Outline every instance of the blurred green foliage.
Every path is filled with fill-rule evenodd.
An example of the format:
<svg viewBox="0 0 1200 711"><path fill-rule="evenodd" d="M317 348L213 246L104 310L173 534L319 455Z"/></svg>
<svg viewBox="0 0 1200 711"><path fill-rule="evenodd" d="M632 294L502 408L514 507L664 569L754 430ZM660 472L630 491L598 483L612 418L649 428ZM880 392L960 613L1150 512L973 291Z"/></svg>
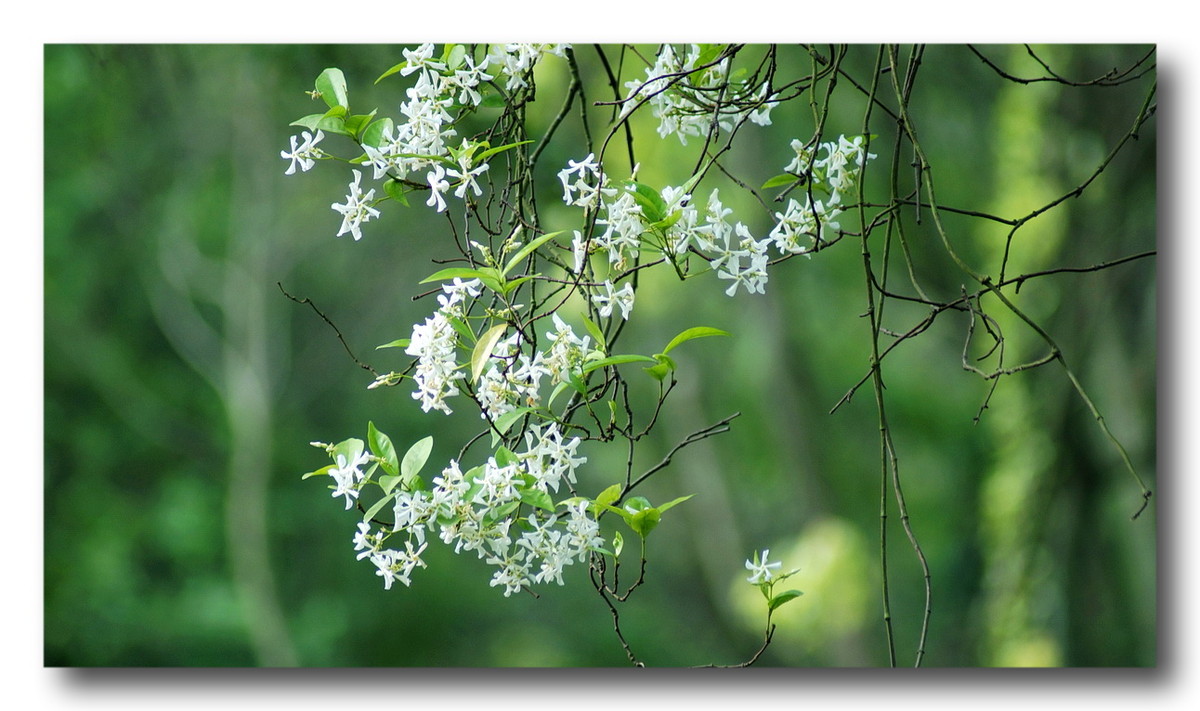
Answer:
<svg viewBox="0 0 1200 711"><path fill-rule="evenodd" d="M382 372L405 365L403 352L373 347L405 336L429 311L415 283L434 269L446 228L428 209L390 205L360 243L334 237L347 175L330 169L284 178L289 122L313 110L304 92L325 66L344 70L357 106L396 113L400 83L370 83L401 58L399 46L49 46L45 50L45 664L57 666L618 666L626 662L606 611L578 565L563 587L503 599L480 562L433 545L412 587L384 591L372 568L352 556L353 515L303 474L327 462L306 443L364 436L370 419L403 447L434 434L433 462L450 459L477 423L423 415L405 388L374 391L327 324L281 293L312 299L337 326L353 354ZM764 547L800 573L789 582L806 594L778 612L779 632L762 665L886 665L880 593L878 423L869 392L827 413L870 364L860 252L848 241L812 260L792 260L774 271L765 296L728 298L711 286L645 279L625 343L651 352L680 329L701 323L733 332L678 351L681 382L638 461L648 467L690 432L740 411L731 432L687 448L641 492L656 502L697 494L669 514L650 540L648 582L622 611L622 627L643 660L665 666L740 662L761 643L762 599L745 581L743 561ZM885 360L888 403L912 520L933 571L933 612L926 666L1150 666L1156 663L1155 509L1130 523L1139 492L1059 368L1047 367L1004 379L978 424L973 424L989 385L960 367L965 322L945 319ZM928 49L911 100L944 204L1001 214L1024 214L1082 183L1128 129L1154 77L1114 88L1004 83L964 46ZM1098 273L1061 275L1025 285L1021 302L1052 332L1151 489L1155 480L1155 264L1146 258ZM1017 270L1088 265L1155 248L1155 124L1152 120L1087 191L1032 224L1019 240ZM920 573L893 514L889 539L891 606L901 664L911 660L924 602ZM778 108L772 127L745 129L731 163L736 174L774 176L790 139L812 132L806 105ZM659 140L648 122L636 126L642 180L681 183L700 148ZM1148 47L1064 46L1045 49L1060 74L1090 78L1135 62ZM914 213L910 234L926 286L957 294L959 276L939 260L934 231ZM1004 232L979 220L948 217L971 258L994 258ZM622 469L626 453L592 448L583 490L594 496ZM529 118L534 130L550 122L567 79L544 70ZM544 156L546 214L557 208L555 170L572 157L570 121ZM830 111L829 131L860 131L863 105L849 98ZM984 48L1014 72L1039 73L1021 48ZM1036 358L1037 339L1006 322L1013 351ZM876 48L855 47L846 58L849 74L870 69ZM890 327L906 328L922 311L895 308Z"/></svg>

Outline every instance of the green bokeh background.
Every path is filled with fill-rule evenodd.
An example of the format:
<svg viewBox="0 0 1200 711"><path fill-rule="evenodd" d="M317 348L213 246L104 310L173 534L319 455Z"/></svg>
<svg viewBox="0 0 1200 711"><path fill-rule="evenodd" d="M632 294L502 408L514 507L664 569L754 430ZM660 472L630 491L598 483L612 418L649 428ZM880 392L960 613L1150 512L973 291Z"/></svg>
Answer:
<svg viewBox="0 0 1200 711"><path fill-rule="evenodd" d="M368 419L403 445L434 434L433 463L450 459L479 420L423 414L404 388L374 390L325 323L279 290L312 299L336 324L355 354L381 371L404 367L404 354L373 347L404 336L432 310L416 285L445 255L446 226L422 205L388 206L360 243L334 237L349 171L331 166L285 178L280 158L296 118L316 110L303 93L323 67L341 67L356 107L397 115L402 80L372 80L401 59L399 46L49 46L45 50L45 661L49 666L620 666L627 663L604 606L577 565L565 585L504 599L481 562L432 544L412 587L384 591L371 567L351 552L355 516L302 474L326 463L307 443L364 436ZM634 468L647 469L690 432L740 411L731 432L687 448L640 492L656 501L697 494L669 513L650 539L648 581L622 610L622 628L643 661L658 666L737 663L761 643L763 611L742 562L763 547L802 572L792 580L806 594L778 614L779 632L760 663L783 666L878 666L887 664L880 593L878 424L869 390L830 415L828 410L868 371L869 341L860 249L848 240L812 259L775 266L765 296L724 297L716 281L644 280L625 342L629 352L654 352L664 338L694 324L725 328L735 338L698 341L679 351L680 383ZM1156 662L1156 510L1130 522L1140 491L1060 370L1051 366L1004 379L979 424L972 422L989 385L960 367L965 320L947 317L885 360L888 404L912 521L932 568L934 604L926 666L1153 666ZM936 46L926 52L911 104L944 204L1010 216L1022 215L1081 184L1130 127L1155 74L1124 86L1083 88L1002 82L964 46ZM1026 284L1019 302L1053 334L1144 479L1155 489L1156 269L1153 257L1099 273L1065 275ZM1093 264L1156 248L1155 121L1086 190L1022 230L1015 265L1022 271ZM789 139L811 135L810 109L799 101L777 110L771 127L745 127L730 172L761 182L787 163ZM913 660L924 602L920 572L893 514L889 536L891 606L900 664ZM635 123L642 180L680 185L700 146L660 140L648 118ZM1150 49L1142 46L1039 47L1061 75L1091 78L1133 63ZM957 294L961 277L944 265L928 217L909 226L924 283L943 297ZM981 220L949 217L947 225L970 258L995 264L1005 233ZM573 157L579 130L570 120L542 158L544 218L556 219L557 170ZM567 81L558 59L547 57L529 119L536 131L558 111ZM626 452L591 448L582 490L594 496L621 472ZM862 127L862 97L843 85L826 131L854 135ZM1042 354L1035 334L1005 320L1013 360ZM1014 73L1040 74L1021 46L984 48ZM874 62L875 47L853 47L845 65L857 77ZM889 327L906 330L923 311L889 306ZM643 75L630 57L621 78ZM807 61L791 46L786 61ZM755 204L728 201L741 214Z"/></svg>

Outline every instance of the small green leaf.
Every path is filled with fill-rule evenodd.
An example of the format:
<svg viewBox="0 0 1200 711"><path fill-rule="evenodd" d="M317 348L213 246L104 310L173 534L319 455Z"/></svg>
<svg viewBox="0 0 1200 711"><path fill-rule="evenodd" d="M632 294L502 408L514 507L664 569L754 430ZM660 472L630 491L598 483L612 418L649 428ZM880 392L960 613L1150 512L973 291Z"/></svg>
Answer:
<svg viewBox="0 0 1200 711"><path fill-rule="evenodd" d="M447 44L444 48L443 55L447 69L452 71L461 67L466 56L466 49L464 45L460 44Z"/></svg>
<svg viewBox="0 0 1200 711"><path fill-rule="evenodd" d="M587 391L587 387L580 374L572 370L568 375L568 381L572 387L579 393L586 396Z"/></svg>
<svg viewBox="0 0 1200 711"><path fill-rule="evenodd" d="M402 482L403 478L399 476L386 475L379 477L378 482L385 494L390 494L395 487Z"/></svg>
<svg viewBox="0 0 1200 711"><path fill-rule="evenodd" d="M376 350L387 348L407 348L410 344L410 339L399 339L376 347Z"/></svg>
<svg viewBox="0 0 1200 711"><path fill-rule="evenodd" d="M553 512L555 507L551 498L548 493L534 488L520 489L520 500L528 505L547 510Z"/></svg>
<svg viewBox="0 0 1200 711"><path fill-rule="evenodd" d="M384 191L389 197L407 207L409 204L406 196L407 190L402 182L394 179L389 179L384 184Z"/></svg>
<svg viewBox="0 0 1200 711"><path fill-rule="evenodd" d="M393 498L391 494L388 494L381 498L376 502L364 513L363 520L364 522L369 521Z"/></svg>
<svg viewBox="0 0 1200 711"><path fill-rule="evenodd" d="M411 446L404 456L400 468L400 474L406 482L416 477L425 464L432 450L433 436L427 436Z"/></svg>
<svg viewBox="0 0 1200 711"><path fill-rule="evenodd" d="M332 464L321 468L315 471L309 472L301 476L302 480L307 479L314 476L326 475L332 470L336 468L336 466Z"/></svg>
<svg viewBox="0 0 1200 711"><path fill-rule="evenodd" d="M585 327L596 341L599 348L602 352L607 352L607 346L603 332L598 325L594 322L586 315L582 315Z"/></svg>
<svg viewBox="0 0 1200 711"><path fill-rule="evenodd" d="M477 342L470 359L471 375L471 382L476 383L482 375L496 345L502 338L507 327L506 323L501 323L488 330Z"/></svg>
<svg viewBox="0 0 1200 711"><path fill-rule="evenodd" d="M343 457L346 463L354 462L362 453L364 449L364 444L363 440L355 438L350 438L336 445L331 453L335 463L339 455Z"/></svg>
<svg viewBox="0 0 1200 711"><path fill-rule="evenodd" d="M626 190L632 194L637 204L642 207L642 214L648 223L655 223L664 219L667 206L659 193L649 186L636 181L631 180L626 182Z"/></svg>
<svg viewBox="0 0 1200 711"><path fill-rule="evenodd" d="M480 105L481 107L490 108L503 108L507 106L507 101L505 97L498 93L488 93L483 95Z"/></svg>
<svg viewBox="0 0 1200 711"><path fill-rule="evenodd" d="M507 467L520 461L514 453L506 447L502 446L496 450L495 456L495 460L498 466L503 467Z"/></svg>
<svg viewBox="0 0 1200 711"><path fill-rule="evenodd" d="M289 124L293 126L300 126L306 128L311 131L316 131L319 123L324 118L325 114L310 114Z"/></svg>
<svg viewBox="0 0 1200 711"><path fill-rule="evenodd" d="M488 149L473 158L476 165L483 163L492 156L497 154L525 144L533 143L533 140L525 140ZM505 105L502 99L499 105L501 107ZM487 104L486 100L482 103Z"/></svg>
<svg viewBox="0 0 1200 711"><path fill-rule="evenodd" d="M652 508L651 504L647 498L640 496L636 496L629 499L624 505L624 509L630 513L634 513Z"/></svg>
<svg viewBox="0 0 1200 711"><path fill-rule="evenodd" d="M367 128L374 116L377 110L373 110L370 114L362 115L354 115L347 118L345 125L346 130L353 136L357 137Z"/></svg>
<svg viewBox="0 0 1200 711"><path fill-rule="evenodd" d="M345 119L335 116L325 116L317 123L317 129L325 132L343 135L350 135L345 126Z"/></svg>
<svg viewBox="0 0 1200 711"><path fill-rule="evenodd" d="M513 280L507 281L503 284L503 294L508 295L517 289L520 285L542 275L538 274L525 276Z"/></svg>
<svg viewBox="0 0 1200 711"><path fill-rule="evenodd" d="M583 373L587 373L597 369L609 366L633 362L656 362L655 358L647 356L632 354L612 356L587 363L581 369Z"/></svg>
<svg viewBox="0 0 1200 711"><path fill-rule="evenodd" d="M380 464L384 471L393 476L399 474L399 462L393 445L389 437L376 429L373 422L368 422L368 442L372 452L381 459Z"/></svg>
<svg viewBox="0 0 1200 711"><path fill-rule="evenodd" d="M503 289L498 271L492 268L477 269L461 268L450 268L441 270L421 281L421 284L437 281L446 281L457 277L463 279L480 279L484 286L496 293L503 294Z"/></svg>
<svg viewBox="0 0 1200 711"><path fill-rule="evenodd" d="M657 507L660 513L664 512L673 507L693 497L694 494L677 498L665 504L663 504Z"/></svg>
<svg viewBox="0 0 1200 711"><path fill-rule="evenodd" d="M315 84L316 91L320 93L323 100L331 107L339 106L348 109L347 87L345 79L340 69L334 68L326 68L317 78Z"/></svg>
<svg viewBox="0 0 1200 711"><path fill-rule="evenodd" d="M473 343L477 341L475 335L461 318L454 316L448 316L447 319L456 332L460 335L465 342Z"/></svg>
<svg viewBox="0 0 1200 711"><path fill-rule="evenodd" d="M397 64L390 68L377 78L374 83L377 84L383 79L402 70L408 66L408 61L406 60Z"/></svg>
<svg viewBox="0 0 1200 711"><path fill-rule="evenodd" d="M675 210L665 218L650 225L651 227L660 231L664 232L680 220L683 214L682 210Z"/></svg>
<svg viewBox="0 0 1200 711"><path fill-rule="evenodd" d="M501 277L506 276L512 269L545 243L563 233L565 231L557 231L544 234L534 239L522 247L509 261L500 274Z"/></svg>
<svg viewBox="0 0 1200 711"><path fill-rule="evenodd" d="M773 177L764 182L760 189L764 190L793 184L801 179L799 177L790 173L785 173Z"/></svg>
<svg viewBox="0 0 1200 711"><path fill-rule="evenodd" d="M615 557L619 556L623 548L623 535L617 530L614 534L613 543L614 551L613 555Z"/></svg>
<svg viewBox="0 0 1200 711"><path fill-rule="evenodd" d="M372 123L362 132L361 144L379 148L385 143L384 134L391 135L395 125L390 117L385 117Z"/></svg>
<svg viewBox="0 0 1200 711"><path fill-rule="evenodd" d="M652 377L661 382L668 374L677 368L672 358L662 354L656 354L655 359L657 363L655 366L647 367L642 369Z"/></svg>
<svg viewBox="0 0 1200 711"><path fill-rule="evenodd" d="M659 523L661 519L661 512L655 508L651 508L640 511L633 515L630 524L631 528L644 539Z"/></svg>
<svg viewBox="0 0 1200 711"><path fill-rule="evenodd" d="M715 328L707 327L694 327L683 331L670 341L667 346L663 349L662 354L666 354L679 345L687 341L702 337L717 336L726 336L730 335L729 333Z"/></svg>
<svg viewBox="0 0 1200 711"><path fill-rule="evenodd" d="M522 406L505 413L499 417L493 422L492 437L492 445L494 448L499 441L501 436L505 434L512 426L512 425L534 409L529 407Z"/></svg>
<svg viewBox="0 0 1200 711"><path fill-rule="evenodd" d="M797 590L789 590L775 596L769 600L769 610L773 611L784 604L804 594Z"/></svg>
<svg viewBox="0 0 1200 711"><path fill-rule="evenodd" d="M613 484L598 494L594 500L593 505L594 510L602 509L611 506L620 496L623 489L622 484Z"/></svg>

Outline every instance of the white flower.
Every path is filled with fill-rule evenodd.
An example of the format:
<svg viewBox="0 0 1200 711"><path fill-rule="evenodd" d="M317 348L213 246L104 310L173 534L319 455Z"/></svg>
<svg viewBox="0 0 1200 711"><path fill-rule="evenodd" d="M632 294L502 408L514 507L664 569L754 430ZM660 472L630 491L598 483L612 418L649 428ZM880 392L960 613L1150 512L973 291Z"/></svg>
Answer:
<svg viewBox="0 0 1200 711"><path fill-rule="evenodd" d="M371 556L379 550L380 540L379 536L370 534L370 525L361 521L358 525L358 530L353 539L355 547L355 551L363 551L355 558L358 560Z"/></svg>
<svg viewBox="0 0 1200 711"><path fill-rule="evenodd" d="M748 560L745 563L746 568L751 571L751 575L746 579L753 584L760 584L770 582L774 575L772 569L781 567L781 562L768 563L769 549L764 549L760 557L756 552L754 561Z"/></svg>
<svg viewBox="0 0 1200 711"><path fill-rule="evenodd" d="M340 236L349 231L356 241L361 239L360 224L380 215L379 211L371 207L369 203L374 198L374 188L364 195L360 189L361 172L356 169L352 171L355 177L353 182L349 184L349 191L346 204L332 204L331 208L343 215L343 221L341 227L336 236Z"/></svg>
<svg viewBox="0 0 1200 711"><path fill-rule="evenodd" d="M609 281L605 281L602 286L605 290L605 294L594 294L591 298L592 302L597 306L601 317L611 317L614 306L618 306L621 311L622 318L628 319L634 303L634 294L632 283L628 282L619 290L614 291L613 284Z"/></svg>
<svg viewBox="0 0 1200 711"><path fill-rule="evenodd" d="M441 164L436 164L433 171L427 173L427 180L431 189L431 195L429 199L426 203L429 206L436 206L439 213L446 209L446 204L443 194L449 189L449 182L445 180L446 170Z"/></svg>
<svg viewBox="0 0 1200 711"><path fill-rule="evenodd" d="M360 468L369 461L369 454L363 451L354 460L350 461L342 454L336 455L336 466L327 473L334 478L336 486L332 494L334 498L345 495L346 499L346 509L351 509L354 499L358 498L360 485L365 477Z"/></svg>
<svg viewBox="0 0 1200 711"><path fill-rule="evenodd" d="M298 164L304 173L313 167L315 160L323 155L322 151L314 146L323 139L324 135L321 130L317 130L315 137L307 131L302 132L303 141L297 148L297 136L290 137L291 152L281 151L281 157L291 161L289 168L285 171L285 175L290 175L294 173Z"/></svg>
<svg viewBox="0 0 1200 711"><path fill-rule="evenodd" d="M459 170L449 169L446 174L461 181L454 193L456 197L462 199L468 189L472 189L476 196L481 196L482 190L474 178L489 169L487 162L473 168L471 164L471 158L465 150L459 159Z"/></svg>

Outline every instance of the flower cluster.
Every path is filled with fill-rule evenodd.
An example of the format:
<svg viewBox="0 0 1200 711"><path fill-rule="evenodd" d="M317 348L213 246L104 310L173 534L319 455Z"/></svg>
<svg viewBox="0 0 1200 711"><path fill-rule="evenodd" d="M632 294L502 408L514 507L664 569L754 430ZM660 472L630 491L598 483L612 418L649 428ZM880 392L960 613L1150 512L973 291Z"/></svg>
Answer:
<svg viewBox="0 0 1200 711"><path fill-rule="evenodd" d="M464 315L463 302L467 296L475 297L479 295L480 284L478 279L466 282L456 279L452 283L443 285L444 294L438 296L440 308L422 324L414 325L411 338L405 353L418 359L413 379L417 386L412 398L419 400L424 412L436 409L450 415L452 411L444 399L459 394L456 381L464 379L466 375L457 369L457 337L451 319L461 319Z"/></svg>
<svg viewBox="0 0 1200 711"><path fill-rule="evenodd" d="M718 278L730 281L725 293L733 297L740 288L749 293L764 293L771 256L767 248L773 246L781 257L808 253L825 240L826 231L841 229L835 219L840 215L843 198L858 182L863 166L876 155L866 152L861 135L850 139L842 135L834 142L823 143L813 152L798 141L791 141L796 155L787 168L796 181L811 176L811 187L829 194L827 201L814 200L808 190L802 203L792 197L784 211L775 213L776 223L767 237L758 239L744 222L728 222L732 211L723 205L717 188L710 193L704 212L698 208L684 187L667 186L650 198L636 188L615 189L592 153L580 161L571 160L559 174L565 204L597 211L596 226L604 229L589 237L577 231L573 240L574 270L581 273L589 254L605 252L612 270L624 270L647 244L674 258L693 250L704 257ZM611 316L614 304L619 306L626 320L634 298L631 285L619 291L607 280L590 297L602 316ZM653 220L646 212L648 202L657 214ZM823 152L819 160L812 160L814 152Z"/></svg>
<svg viewBox="0 0 1200 711"><path fill-rule="evenodd" d="M841 226L835 221L842 211L843 196L857 185L862 169L868 160L875 158L876 154L868 153L863 144L864 136L857 136L852 139L840 135L837 141L820 143L817 152L796 139L791 142L795 157L785 170L797 176L811 176L812 184L828 192L830 197L826 201L814 200L810 191L805 193L803 203L791 197L784 211L775 215L777 222L770 235L776 248L783 254L808 254L811 248L824 242L826 230L838 230ZM814 154L824 150L824 156L813 161Z"/></svg>
<svg viewBox="0 0 1200 711"><path fill-rule="evenodd" d="M564 55L569 44L497 44L478 62L460 46L447 46L445 56L434 58L434 43L403 51L404 61L396 71L402 76L416 76L398 110L404 120L380 119L371 126L378 129L362 134L363 164L371 169L374 180L408 181L429 186L430 196L426 204L440 212L447 210L446 194L452 192L456 198L466 200L469 193L477 197L483 193L477 178L489 168L487 163L473 158L480 145L464 138L456 148L455 112L462 108L475 109L483 103L483 84L504 78L508 92L528 85L527 79L542 54ZM346 203L331 206L344 217L338 236L350 232L356 240L361 238L360 224L380 215L375 205L388 196L376 199L374 189L362 193L361 172L355 169ZM325 137L323 131L318 130L290 137L290 151L281 151L281 157L289 162L286 175L308 171L325 153L315 145Z"/></svg>
<svg viewBox="0 0 1200 711"><path fill-rule="evenodd" d="M386 495L370 509L352 540L358 559L373 563L387 590L397 581L409 587L413 571L427 566L421 556L434 536L457 553L472 552L496 569L490 585L503 587L505 597L533 584L553 582L562 585L564 567L586 560L590 552L603 544L598 525L586 499L573 497L554 504L549 492L558 493L563 486L573 489L577 468L587 460L577 454L580 438L565 438L555 422L543 428L535 426L525 434L526 450L514 453L502 447L487 462L464 473L453 459L426 489L420 478L410 478L404 487L381 483ZM313 444L326 449L337 463L325 469L335 482L335 496L347 494L347 508L384 459L364 451L362 441L351 439L337 445ZM393 524L377 523L372 516L389 502L392 506ZM347 461L346 452L352 453L354 462ZM366 473L361 468L372 461ZM390 543L397 537L403 544Z"/></svg>
<svg viewBox="0 0 1200 711"><path fill-rule="evenodd" d="M749 82L730 82L730 60L728 56L718 59L714 48L707 52L698 45L692 44L685 55L678 54L675 48L668 44L662 47L653 66L646 69L646 79L627 82L625 86L630 90L623 107L623 116L649 101L653 114L659 121L658 133L663 138L673 134L686 146L688 136L707 136L715 121L720 130L728 131L747 119L759 125L770 125L770 112L778 104L767 83L754 86ZM730 85L727 91L718 90L724 84Z"/></svg>

